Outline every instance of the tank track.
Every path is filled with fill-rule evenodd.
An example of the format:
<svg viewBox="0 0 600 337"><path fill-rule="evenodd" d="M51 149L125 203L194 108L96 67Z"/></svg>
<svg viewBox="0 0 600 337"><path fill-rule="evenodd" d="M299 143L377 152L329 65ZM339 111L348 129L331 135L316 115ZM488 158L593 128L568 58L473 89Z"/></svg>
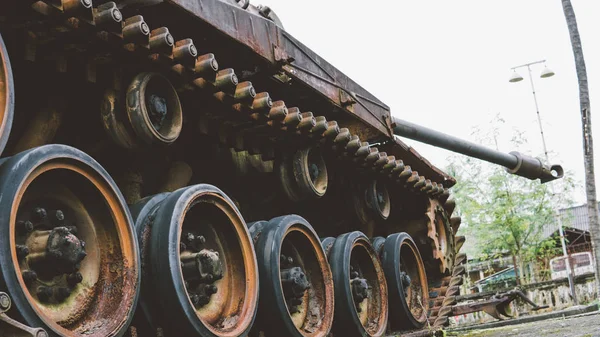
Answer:
<svg viewBox="0 0 600 337"><path fill-rule="evenodd" d="M402 333L427 336L446 325L461 284L466 256L458 252L465 239L454 234L460 225L460 217L451 217L455 206L448 189L436 177L427 178L415 171L398 156L387 154L405 151L397 140L373 137L345 117L339 122L335 121L337 112L318 113L287 106L310 101L316 94L302 87L290 87L287 73L278 68L264 70L266 76L239 58L247 57L248 51L227 50L230 45L215 43L214 32L207 30L206 37L198 29L188 34L195 39L174 37L187 31L180 26L166 27L162 9L168 12L174 5L168 2L146 7L140 2L47 1L7 1L0 5L2 36L6 41L15 71L16 87L44 93L49 103L38 103L45 108L43 113L28 112L22 117L15 115L15 125L4 154L11 155L50 143L69 144L89 153L115 177L128 205L144 202L142 198L160 192L172 192L199 180L210 182L224 190L248 222L274 218L282 214L295 213L308 220L321 238L361 229L370 238L405 231L412 236L424 260L429 285L427 322L422 330ZM127 86L130 79L145 81L134 74L158 74L172 84L181 99L182 118L171 127L181 136L156 142L152 137L141 137L135 120L122 118L124 103L134 99L128 93L133 85ZM326 195L314 181L302 181L311 176L300 172L311 151L317 151L327 169ZM79 105L96 113L73 117L72 105ZM220 63L242 65L241 71L220 67ZM139 329L135 318L129 334L135 335ZM36 108L38 102L27 102L24 106ZM76 130L80 127L86 129L87 135ZM194 41L208 42L200 47ZM17 91L17 98L27 97ZM269 89L260 93L257 87ZM65 110L71 111L67 121ZM142 263L145 252L142 244ZM50 87L55 82L62 85Z"/></svg>

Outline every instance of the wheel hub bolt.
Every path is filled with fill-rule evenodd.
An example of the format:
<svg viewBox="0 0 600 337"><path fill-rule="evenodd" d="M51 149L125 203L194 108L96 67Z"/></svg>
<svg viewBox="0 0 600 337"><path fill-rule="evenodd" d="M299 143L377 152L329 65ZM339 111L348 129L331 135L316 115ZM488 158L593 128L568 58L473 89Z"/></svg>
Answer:
<svg viewBox="0 0 600 337"><path fill-rule="evenodd" d="M280 262L281 264L286 266L291 267L294 262L294 259L290 256L291 257L284 256L286 255L281 254L280 258Z"/></svg>
<svg viewBox="0 0 600 337"><path fill-rule="evenodd" d="M37 278L37 274L35 271L31 270L24 270L22 273L22 277L25 283L30 283L36 280Z"/></svg>
<svg viewBox="0 0 600 337"><path fill-rule="evenodd" d="M200 296L196 294L191 294L190 296L190 300L194 306L197 306L199 304L200 300Z"/></svg>
<svg viewBox="0 0 600 337"><path fill-rule="evenodd" d="M64 220L65 218L64 213L60 210L56 210L54 213L54 214L51 221L54 226L61 226L64 224Z"/></svg>
<svg viewBox="0 0 600 337"><path fill-rule="evenodd" d="M47 217L47 213L45 209L40 207L36 207L33 211L33 213L34 217L38 220L43 220Z"/></svg>
<svg viewBox="0 0 600 337"><path fill-rule="evenodd" d="M83 281L83 277L81 273L79 272L74 272L76 273L69 274L67 277L67 283L72 287L73 287L77 284L82 282Z"/></svg>
<svg viewBox="0 0 600 337"><path fill-rule="evenodd" d="M206 294L210 296L210 295L215 294L218 290L217 286L216 286L213 284L205 286L205 290Z"/></svg>
<svg viewBox="0 0 600 337"><path fill-rule="evenodd" d="M16 248L17 255L18 259L22 259L29 255L29 248L25 245L17 245Z"/></svg>
<svg viewBox="0 0 600 337"><path fill-rule="evenodd" d="M182 242L180 242L180 251L185 251L187 248L186 244Z"/></svg>
<svg viewBox="0 0 600 337"><path fill-rule="evenodd" d="M17 224L17 229L20 234L28 233L32 231L34 227L32 222L30 221L18 221Z"/></svg>
<svg viewBox="0 0 600 337"><path fill-rule="evenodd" d="M401 272L401 280L404 288L408 288L410 285L412 280L411 279L409 275L404 272Z"/></svg>
<svg viewBox="0 0 600 337"><path fill-rule="evenodd" d="M39 300L45 302L49 301L50 297L51 297L53 292L51 288L49 288L51 287L41 286L37 288L37 296Z"/></svg>
<svg viewBox="0 0 600 337"><path fill-rule="evenodd" d="M195 235L191 233L187 233L185 236L185 240L190 243L192 243L195 239Z"/></svg>
<svg viewBox="0 0 600 337"><path fill-rule="evenodd" d="M71 291L69 288L65 287L57 287L55 291L55 296L58 301L62 301L69 297L71 295Z"/></svg>

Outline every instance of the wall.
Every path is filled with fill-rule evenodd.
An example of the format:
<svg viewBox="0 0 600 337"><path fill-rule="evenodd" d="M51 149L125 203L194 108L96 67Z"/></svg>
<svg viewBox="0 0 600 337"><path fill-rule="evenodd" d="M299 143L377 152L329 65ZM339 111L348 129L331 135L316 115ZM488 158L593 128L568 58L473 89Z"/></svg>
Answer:
<svg viewBox="0 0 600 337"><path fill-rule="evenodd" d="M551 281L527 285L523 287L523 291L529 299L541 306L548 304L549 308L536 311L531 310L532 307L520 300L514 301L512 305L512 309L515 313L515 317L565 309L576 305L570 295L569 286L567 280L563 280ZM576 279L576 292L579 303L584 305L594 301L596 294L596 289L594 275L585 275ZM470 314L458 316L451 318L452 325L464 325L487 322L497 320L484 312L478 312Z"/></svg>

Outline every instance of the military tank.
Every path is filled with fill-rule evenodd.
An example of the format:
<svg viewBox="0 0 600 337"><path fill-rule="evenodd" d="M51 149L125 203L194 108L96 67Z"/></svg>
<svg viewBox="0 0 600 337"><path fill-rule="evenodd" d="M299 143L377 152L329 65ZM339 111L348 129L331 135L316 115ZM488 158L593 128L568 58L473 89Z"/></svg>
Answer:
<svg viewBox="0 0 600 337"><path fill-rule="evenodd" d="M449 190L456 182L395 136L410 137L506 166L511 172L543 182L562 177L562 169L518 153L502 154L392 117L389 107L286 32L280 19L268 6L253 6L246 0L3 0L0 4L0 151L0 336L304 336L339 336L432 335L447 325L461 285L466 255L459 252L465 238L456 235L461 222Z"/></svg>

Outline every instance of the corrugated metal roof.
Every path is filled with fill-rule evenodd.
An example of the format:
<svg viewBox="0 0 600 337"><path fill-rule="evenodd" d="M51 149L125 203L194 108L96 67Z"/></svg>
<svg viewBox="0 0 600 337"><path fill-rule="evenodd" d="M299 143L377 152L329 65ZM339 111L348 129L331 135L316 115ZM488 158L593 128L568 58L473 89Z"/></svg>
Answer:
<svg viewBox="0 0 600 337"><path fill-rule="evenodd" d="M559 210L559 212L563 227L569 227L578 229L584 231L589 231L588 213L587 208L587 204L582 205ZM558 223L554 222L553 224L546 225L543 230L543 237L548 237L549 236L558 229Z"/></svg>

